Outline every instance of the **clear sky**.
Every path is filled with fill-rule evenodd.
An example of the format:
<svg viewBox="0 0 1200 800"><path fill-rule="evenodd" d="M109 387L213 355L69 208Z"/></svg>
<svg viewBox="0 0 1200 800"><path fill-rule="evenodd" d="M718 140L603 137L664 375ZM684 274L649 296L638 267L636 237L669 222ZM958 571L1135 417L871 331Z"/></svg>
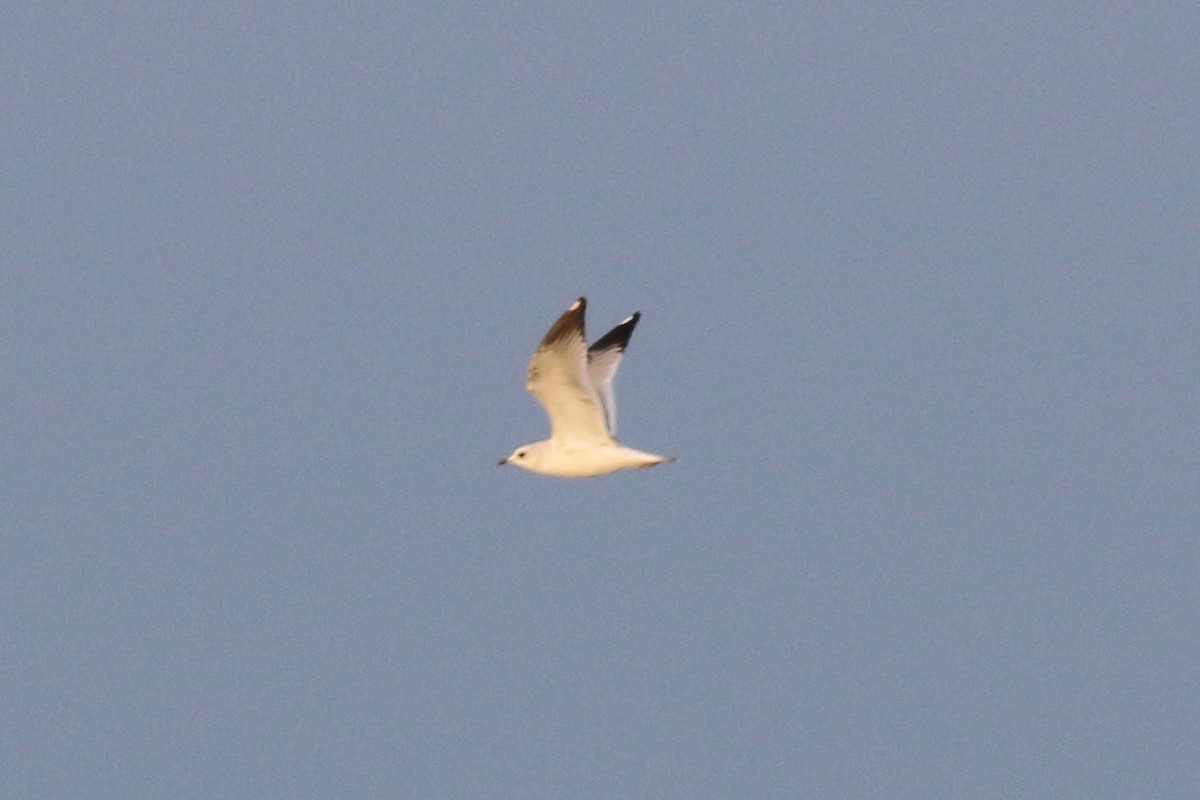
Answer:
<svg viewBox="0 0 1200 800"><path fill-rule="evenodd" d="M10 8L0 29L0 368L0 708L0 795L16 798L680 798L1196 798L1200 782L1200 9L1190 4L412 3L61 3ZM622 440L678 463L577 482L495 466L517 445L546 435L546 418L523 388L527 360L550 323L581 294L596 336L635 310L644 312L617 381Z"/></svg>

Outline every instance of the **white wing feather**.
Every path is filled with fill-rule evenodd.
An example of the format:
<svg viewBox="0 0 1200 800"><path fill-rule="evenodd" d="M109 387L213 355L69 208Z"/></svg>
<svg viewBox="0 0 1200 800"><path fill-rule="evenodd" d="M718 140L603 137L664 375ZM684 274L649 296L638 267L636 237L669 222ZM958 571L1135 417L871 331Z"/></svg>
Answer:
<svg viewBox="0 0 1200 800"><path fill-rule="evenodd" d="M588 366L588 352L584 330L585 298L579 298L553 325L530 361L526 388L541 404L549 417L552 439L567 444L607 443L611 441L602 402L592 384Z"/></svg>

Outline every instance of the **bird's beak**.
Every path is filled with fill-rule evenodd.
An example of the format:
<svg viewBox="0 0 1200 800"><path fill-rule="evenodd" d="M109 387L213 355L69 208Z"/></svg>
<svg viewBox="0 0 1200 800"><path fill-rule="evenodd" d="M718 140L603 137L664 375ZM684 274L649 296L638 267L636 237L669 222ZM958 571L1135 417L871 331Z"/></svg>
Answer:
<svg viewBox="0 0 1200 800"><path fill-rule="evenodd" d="M500 460L497 464L498 465L504 465L508 463L508 461L507 457L505 458Z"/></svg>

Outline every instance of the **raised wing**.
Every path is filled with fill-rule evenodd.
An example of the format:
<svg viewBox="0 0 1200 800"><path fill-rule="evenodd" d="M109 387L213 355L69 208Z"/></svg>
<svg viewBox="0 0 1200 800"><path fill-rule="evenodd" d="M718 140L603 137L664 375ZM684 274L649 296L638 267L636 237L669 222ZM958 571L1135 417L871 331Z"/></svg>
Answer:
<svg viewBox="0 0 1200 800"><path fill-rule="evenodd" d="M545 336L530 362L526 388L544 408L550 420L551 438L563 442L597 443L610 441L601 402L593 389L588 373L588 355L584 327L586 299L581 297L557 320Z"/></svg>
<svg viewBox="0 0 1200 800"><path fill-rule="evenodd" d="M609 435L616 436L616 407L613 384L618 367L632 333L640 318L640 312L635 312L594 343L587 350L589 380L602 405Z"/></svg>

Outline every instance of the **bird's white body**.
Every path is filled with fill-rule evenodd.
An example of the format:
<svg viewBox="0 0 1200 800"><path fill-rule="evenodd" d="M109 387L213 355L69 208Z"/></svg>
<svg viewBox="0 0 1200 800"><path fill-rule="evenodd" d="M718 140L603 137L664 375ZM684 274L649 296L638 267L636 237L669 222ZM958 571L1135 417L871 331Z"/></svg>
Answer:
<svg viewBox="0 0 1200 800"><path fill-rule="evenodd" d="M551 438L519 447L499 464L512 464L539 474L569 478L592 477L632 468L644 468L676 460L623 446L615 440L616 409L612 383L630 336L640 317L640 312L628 317L589 348L584 333L585 298L580 297L559 319L545 336L530 362L527 388L544 407L551 423Z"/></svg>
<svg viewBox="0 0 1200 800"><path fill-rule="evenodd" d="M592 477L632 468L645 468L676 460L623 446L614 441L600 445L591 445L582 447L559 443L551 438L519 447L505 462L540 474L571 478Z"/></svg>

